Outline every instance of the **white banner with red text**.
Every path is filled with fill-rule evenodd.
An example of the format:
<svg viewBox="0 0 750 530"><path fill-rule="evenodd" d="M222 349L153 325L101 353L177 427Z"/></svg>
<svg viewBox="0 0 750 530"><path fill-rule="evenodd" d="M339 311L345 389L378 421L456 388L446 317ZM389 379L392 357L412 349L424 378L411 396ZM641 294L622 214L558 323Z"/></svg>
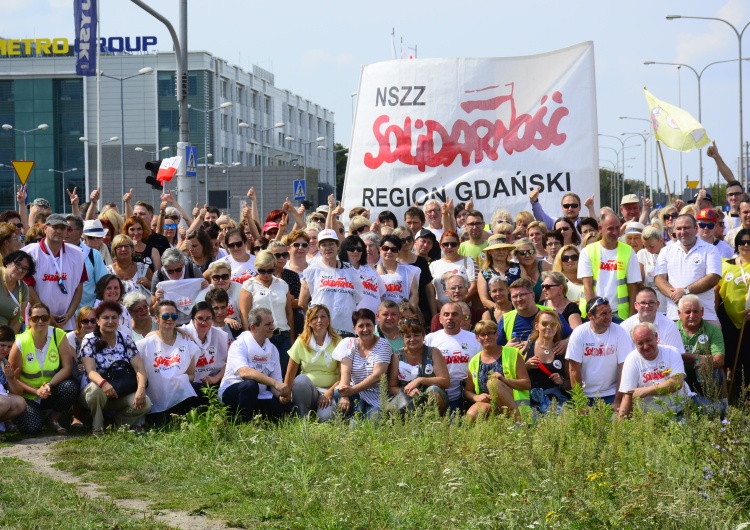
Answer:
<svg viewBox="0 0 750 530"><path fill-rule="evenodd" d="M593 43L586 42L561 50L525 57L392 60L362 67L342 202L347 209L360 205L372 210L371 220L382 210L392 210L400 221L406 209L435 197L442 202L452 198L455 204L473 199L475 208L483 212L487 221L494 210L505 207L514 215L522 210L531 210L527 193L541 185L540 202L551 217L561 216L560 200L565 192L576 192L581 198L599 194L595 76Z"/></svg>

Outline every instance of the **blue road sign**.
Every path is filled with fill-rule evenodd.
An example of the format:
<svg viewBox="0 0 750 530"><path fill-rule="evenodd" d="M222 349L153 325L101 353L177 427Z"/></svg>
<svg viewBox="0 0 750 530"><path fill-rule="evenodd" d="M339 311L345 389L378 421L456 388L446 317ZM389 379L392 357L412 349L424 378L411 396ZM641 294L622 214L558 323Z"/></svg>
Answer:
<svg viewBox="0 0 750 530"><path fill-rule="evenodd" d="M186 146L186 177L197 177L197 146Z"/></svg>
<svg viewBox="0 0 750 530"><path fill-rule="evenodd" d="M305 180L295 180L293 183L293 190L294 200L299 201L306 199L306 184Z"/></svg>

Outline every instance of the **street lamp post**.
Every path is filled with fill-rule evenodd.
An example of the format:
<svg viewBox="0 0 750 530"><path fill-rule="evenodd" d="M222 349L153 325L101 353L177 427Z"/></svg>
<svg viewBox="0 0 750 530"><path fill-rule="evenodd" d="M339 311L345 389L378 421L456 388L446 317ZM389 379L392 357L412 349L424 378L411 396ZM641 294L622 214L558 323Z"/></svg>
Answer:
<svg viewBox="0 0 750 530"><path fill-rule="evenodd" d="M65 192L66 188L65 183L65 174L71 172L77 171L79 168L74 168L67 170L63 170L49 169L49 172L59 173L62 177L62 185L63 193L62 197L63 207L63 214L67 213L66 210Z"/></svg>
<svg viewBox="0 0 750 530"><path fill-rule="evenodd" d="M153 68L149 67L141 68L136 74L129 75L131 76L119 77L111 76L100 72L100 76L114 80L119 81L120 89L120 100L121 122L121 133L120 137L121 141L121 196L124 196L125 192L125 158L124 151L125 147L124 126L124 104L123 85L125 80L143 75L147 75L153 73ZM124 200L122 203L122 211L125 212Z"/></svg>
<svg viewBox="0 0 750 530"><path fill-rule="evenodd" d="M265 211L264 208L264 169L263 171L264 163L265 133L274 129L286 127L284 122L278 122L271 127L262 129L255 127L253 127L249 124L243 122L237 125L242 129L251 128L260 131L261 143L260 172L261 188L260 201L261 199L261 217Z"/></svg>
<svg viewBox="0 0 750 530"><path fill-rule="evenodd" d="M204 149L205 157L210 157L208 143L208 120L209 114L219 110L232 107L233 103L231 102L225 102L215 108L206 110L204 109L199 109L188 105L188 108L204 114ZM209 204L208 195L209 190L208 185L208 164L205 164L204 176L205 194L205 204ZM196 188L196 200L197 198L197 186Z"/></svg>
<svg viewBox="0 0 750 530"><path fill-rule="evenodd" d="M644 142L644 162L643 160L644 166L644 174L643 193L644 199L647 195L647 185L646 181L647 173L647 146L648 144L646 135L642 133L633 132L631 133L621 133L621 135L631 135L631 137L636 135L641 137Z"/></svg>
<svg viewBox="0 0 750 530"><path fill-rule="evenodd" d="M750 26L750 21L740 31L731 23L721 18L711 17L685 16L677 15L667 15L666 20L685 19L695 19L719 21L729 26L735 33L738 39L738 44L739 84L739 171L741 180L747 184L750 180L750 176L745 175L745 171L743 157L743 108L742 79L742 38L746 29ZM701 184L702 182L702 172L701 174Z"/></svg>
<svg viewBox="0 0 750 530"><path fill-rule="evenodd" d="M662 65L668 65L680 67L685 67L692 71L696 75L698 84L698 121L702 123L701 85L702 77L707 68L713 65L718 64L738 61L738 59L716 61L708 64L699 72L690 65L682 63L661 62L655 61L645 61L643 65L653 65L657 64ZM703 186L702 150L699 150L699 175L700 185ZM750 60L750 58L745 58L741 60Z"/></svg>
<svg viewBox="0 0 750 530"><path fill-rule="evenodd" d="M7 124L3 124L2 129L19 133L23 133L24 145L24 160L28 159L27 158L27 145L26 138L27 134L40 130L47 130L49 126L46 124L41 124L36 127L32 129L26 130L16 129L13 125Z"/></svg>

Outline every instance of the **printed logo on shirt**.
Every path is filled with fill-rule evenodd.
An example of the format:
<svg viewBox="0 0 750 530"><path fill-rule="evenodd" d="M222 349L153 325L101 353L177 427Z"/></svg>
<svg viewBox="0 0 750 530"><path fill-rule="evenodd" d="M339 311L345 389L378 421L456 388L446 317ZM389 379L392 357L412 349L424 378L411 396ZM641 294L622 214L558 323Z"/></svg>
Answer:
<svg viewBox="0 0 750 530"><path fill-rule="evenodd" d="M362 278L362 285L364 290L367 291L374 293L377 293L378 289L378 284L375 282L368 279Z"/></svg>
<svg viewBox="0 0 750 530"><path fill-rule="evenodd" d="M176 303L178 308L183 308L188 307L193 305L193 300L187 297L183 296L184 297L178 297L176 298L175 303Z"/></svg>
<svg viewBox="0 0 750 530"><path fill-rule="evenodd" d="M354 289L354 286L348 279L339 277L335 278L329 276L321 278L320 283L320 287L331 291L331 290L336 292L347 293Z"/></svg>
<svg viewBox="0 0 750 530"><path fill-rule="evenodd" d="M432 364L428 364L425 366L425 370L424 370L426 375L432 375L434 371L433 366Z"/></svg>
<svg viewBox="0 0 750 530"><path fill-rule="evenodd" d="M696 255L693 259L693 263L698 264L700 264L702 261L701 257Z"/></svg>
<svg viewBox="0 0 750 530"><path fill-rule="evenodd" d="M169 369L180 363L181 358L179 353L175 353L170 356L165 356L161 355L161 352L158 352L154 359L153 367L157 373L163 369Z"/></svg>
<svg viewBox="0 0 750 530"><path fill-rule="evenodd" d="M55 352L51 352L49 355L49 360L54 363L58 361L58 354Z"/></svg>
<svg viewBox="0 0 750 530"><path fill-rule="evenodd" d="M57 282L60 278L59 274L55 273L56 274L44 274L42 280L44 281ZM62 280L65 281L67 280L67 273L63 272L62 276Z"/></svg>
<svg viewBox="0 0 750 530"><path fill-rule="evenodd" d="M254 355L252 359L252 362L259 363L265 363L269 362L269 358L268 356Z"/></svg>
<svg viewBox="0 0 750 530"><path fill-rule="evenodd" d="M554 359L552 364L555 369L561 370L563 366L562 361L558 359Z"/></svg>
<svg viewBox="0 0 750 530"><path fill-rule="evenodd" d="M201 353L200 357L196 362L196 368L204 367L210 365L214 364L215 358L215 349L212 345L208 349L209 358L204 354L206 353Z"/></svg>
<svg viewBox="0 0 750 530"><path fill-rule="evenodd" d="M455 352L449 352L446 350L441 350L444 357L446 364L461 364L469 362L469 355L459 351Z"/></svg>
<svg viewBox="0 0 750 530"><path fill-rule="evenodd" d="M611 344L593 343L584 343L584 357L594 357L614 355L616 351L615 345Z"/></svg>
<svg viewBox="0 0 750 530"><path fill-rule="evenodd" d="M397 280L392 283L386 283L385 286L388 293L394 292L403 293L402 283L401 280Z"/></svg>

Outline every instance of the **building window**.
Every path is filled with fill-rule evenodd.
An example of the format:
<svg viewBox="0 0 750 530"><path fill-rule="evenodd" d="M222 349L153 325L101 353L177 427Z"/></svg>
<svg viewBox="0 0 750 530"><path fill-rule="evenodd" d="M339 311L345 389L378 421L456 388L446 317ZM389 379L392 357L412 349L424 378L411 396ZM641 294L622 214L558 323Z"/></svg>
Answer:
<svg viewBox="0 0 750 530"><path fill-rule="evenodd" d="M250 105L252 109L257 110L258 106L258 92L254 90L251 91L251 96Z"/></svg>
<svg viewBox="0 0 750 530"><path fill-rule="evenodd" d="M159 131L163 133L170 132L179 132L179 110L160 110L158 114L159 120Z"/></svg>
<svg viewBox="0 0 750 530"><path fill-rule="evenodd" d="M229 163L229 148L224 147L223 149L222 147L222 160L221 160L225 165Z"/></svg>
<svg viewBox="0 0 750 530"><path fill-rule="evenodd" d="M229 116L226 114L221 114L221 130L224 131L228 131Z"/></svg>
<svg viewBox="0 0 750 530"><path fill-rule="evenodd" d="M229 98L228 97L228 80L224 79L221 79L220 83L220 87L221 97L225 99Z"/></svg>
<svg viewBox="0 0 750 530"><path fill-rule="evenodd" d="M175 96L175 85L174 76L162 77L160 74L158 81L158 95L161 97Z"/></svg>
<svg viewBox="0 0 750 530"><path fill-rule="evenodd" d="M243 86L239 85L237 85L236 92L236 99L239 104L245 104L244 100L245 96L245 90Z"/></svg>
<svg viewBox="0 0 750 530"><path fill-rule="evenodd" d="M264 101L264 113L268 114L271 113L271 105L272 107L271 99L269 96L265 96Z"/></svg>

